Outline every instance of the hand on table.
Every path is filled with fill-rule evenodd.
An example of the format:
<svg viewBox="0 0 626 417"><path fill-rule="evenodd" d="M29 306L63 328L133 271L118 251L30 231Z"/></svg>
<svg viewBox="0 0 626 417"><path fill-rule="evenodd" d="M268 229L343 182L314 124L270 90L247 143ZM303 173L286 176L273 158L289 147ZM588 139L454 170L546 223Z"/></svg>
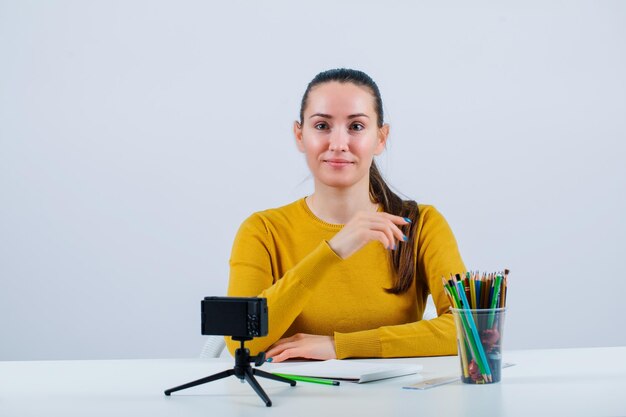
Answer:
<svg viewBox="0 0 626 417"><path fill-rule="evenodd" d="M334 340L332 336L325 336L299 333L290 337L279 340L271 346L265 356L273 362L281 362L285 360L295 358L316 359L321 360L336 359Z"/></svg>

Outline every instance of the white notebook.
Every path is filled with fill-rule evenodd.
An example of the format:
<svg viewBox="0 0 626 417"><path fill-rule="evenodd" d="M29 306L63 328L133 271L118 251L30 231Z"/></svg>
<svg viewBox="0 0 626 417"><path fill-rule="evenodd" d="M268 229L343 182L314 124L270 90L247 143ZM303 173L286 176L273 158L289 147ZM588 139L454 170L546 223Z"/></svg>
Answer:
<svg viewBox="0 0 626 417"><path fill-rule="evenodd" d="M309 362L305 364L301 364L290 366L273 367L269 371L288 375L314 377L319 378L348 381L361 383L396 377L418 373L422 370L422 365L417 364L397 363L371 362L344 360L335 360Z"/></svg>

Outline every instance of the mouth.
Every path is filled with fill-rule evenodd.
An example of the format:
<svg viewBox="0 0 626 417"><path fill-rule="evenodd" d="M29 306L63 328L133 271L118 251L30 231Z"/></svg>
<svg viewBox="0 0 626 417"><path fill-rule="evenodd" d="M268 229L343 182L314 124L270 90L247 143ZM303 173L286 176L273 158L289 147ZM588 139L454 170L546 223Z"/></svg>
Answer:
<svg viewBox="0 0 626 417"><path fill-rule="evenodd" d="M353 164L355 163L344 159L324 159L323 162L324 163L334 167L341 167L348 166Z"/></svg>

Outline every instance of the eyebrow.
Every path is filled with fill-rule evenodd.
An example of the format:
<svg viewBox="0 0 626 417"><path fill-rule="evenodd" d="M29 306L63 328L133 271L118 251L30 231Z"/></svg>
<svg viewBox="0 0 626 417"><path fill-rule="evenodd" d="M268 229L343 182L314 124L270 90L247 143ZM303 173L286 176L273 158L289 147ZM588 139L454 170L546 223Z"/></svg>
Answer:
<svg viewBox="0 0 626 417"><path fill-rule="evenodd" d="M312 115L308 118L319 117L321 117L331 119L334 117L332 116L327 114L321 113L316 113ZM362 113L356 113L358 114L353 114L348 116L348 119L351 119L359 117L365 117L369 118L370 117L366 114Z"/></svg>

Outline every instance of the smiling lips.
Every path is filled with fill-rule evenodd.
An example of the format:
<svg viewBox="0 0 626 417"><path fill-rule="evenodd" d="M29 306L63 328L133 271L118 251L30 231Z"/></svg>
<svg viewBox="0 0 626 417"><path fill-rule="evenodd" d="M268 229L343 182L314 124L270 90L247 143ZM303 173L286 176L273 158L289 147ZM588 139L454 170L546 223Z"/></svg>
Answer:
<svg viewBox="0 0 626 417"><path fill-rule="evenodd" d="M344 159L324 159L323 162L333 167L343 167L348 166L353 164L355 163Z"/></svg>

